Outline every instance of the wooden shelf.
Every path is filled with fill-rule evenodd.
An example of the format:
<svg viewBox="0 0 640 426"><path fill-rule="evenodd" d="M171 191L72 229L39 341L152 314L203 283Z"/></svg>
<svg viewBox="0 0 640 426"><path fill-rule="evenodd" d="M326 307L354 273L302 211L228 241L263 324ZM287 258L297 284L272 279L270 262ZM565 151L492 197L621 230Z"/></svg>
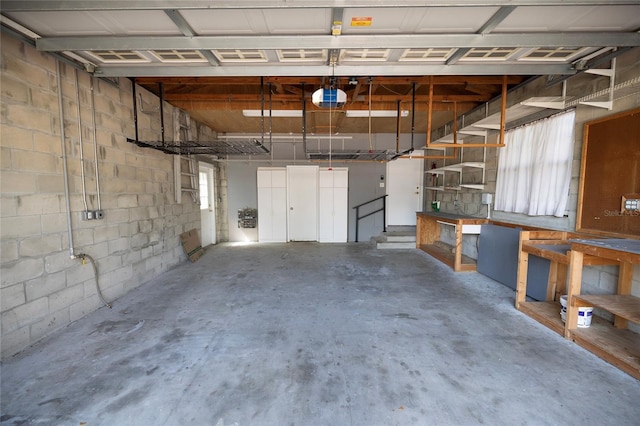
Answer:
<svg viewBox="0 0 640 426"><path fill-rule="evenodd" d="M632 321L636 323L640 323L640 298L629 295L574 295L576 306L591 306L600 308L608 311L615 315Z"/></svg>
<svg viewBox="0 0 640 426"><path fill-rule="evenodd" d="M560 313L561 307L560 302L546 301L541 302L521 302L519 305L519 310L559 334L563 335L565 326L561 319Z"/></svg>
<svg viewBox="0 0 640 426"><path fill-rule="evenodd" d="M462 183L463 169L468 168L483 170L483 181L484 179L484 174L485 162L463 162L461 163L453 164L425 171L426 174L439 175L445 176L445 172L451 172L460 173L459 184L454 186L445 186L444 184L440 186L433 186L425 187L425 189L439 191L458 191L464 188L478 190L484 190L486 184L482 183Z"/></svg>
<svg viewBox="0 0 640 426"><path fill-rule="evenodd" d="M478 226L488 222L488 219L468 216L462 216L454 214L442 212L418 212L416 220L416 247L424 251L452 268L457 272L466 271L476 271L476 260L462 254L462 242L464 234L477 234L475 227L470 228L471 224ZM440 231L441 225L455 226L455 245L451 246L444 243L440 240Z"/></svg>
<svg viewBox="0 0 640 426"><path fill-rule="evenodd" d="M419 248L447 265L453 268L455 267L455 253L453 252L453 248L449 249L443 247L439 244L421 244ZM461 264L458 270L461 272L476 271L476 261L465 255L461 255Z"/></svg>
<svg viewBox="0 0 640 426"><path fill-rule="evenodd" d="M576 343L636 378L640 380L640 334L634 332L627 329L623 329L615 328L609 323L598 321L592 323L590 328L576 328L571 331L571 339Z"/></svg>
<svg viewBox="0 0 640 426"><path fill-rule="evenodd" d="M565 336L610 363L618 367L640 380L640 335L626 328L629 320L640 323L640 298L631 295L634 264L640 264L640 241L627 239L578 240L571 240L569 285L568 292L570 302L567 307L567 321L565 329ZM619 263L619 274L616 294L608 295L589 295L581 294L582 278L582 270L589 256ZM613 325L609 323L604 324L594 323L588 328L577 328L578 308L585 305L597 307L608 311L614 315Z"/></svg>

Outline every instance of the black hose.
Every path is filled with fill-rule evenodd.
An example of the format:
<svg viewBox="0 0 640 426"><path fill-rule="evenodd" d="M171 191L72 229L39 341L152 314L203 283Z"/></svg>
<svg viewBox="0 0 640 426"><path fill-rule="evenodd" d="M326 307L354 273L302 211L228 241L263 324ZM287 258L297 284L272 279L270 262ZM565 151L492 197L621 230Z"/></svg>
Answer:
<svg viewBox="0 0 640 426"><path fill-rule="evenodd" d="M96 263L94 259L90 255L82 253L76 256L81 259L82 259L84 264L85 259L89 260L93 267L97 293L100 299L104 305L110 309L113 308L111 304L107 302L102 293L99 286L98 275L98 271Z"/></svg>

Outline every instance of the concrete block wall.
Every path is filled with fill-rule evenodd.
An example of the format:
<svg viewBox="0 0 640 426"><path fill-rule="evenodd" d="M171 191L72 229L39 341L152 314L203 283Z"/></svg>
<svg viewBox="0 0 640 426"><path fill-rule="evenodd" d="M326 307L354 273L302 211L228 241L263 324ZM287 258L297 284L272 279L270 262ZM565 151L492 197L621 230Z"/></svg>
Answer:
<svg viewBox="0 0 640 426"><path fill-rule="evenodd" d="M62 88L74 253L88 253L98 265L100 286L106 298L113 301L132 289L186 260L179 237L182 232L200 227L200 208L185 196L181 204L175 204L173 181L173 158L158 151L138 147L125 140L134 136L131 81L119 78L116 85L94 78L97 159L94 154L90 75L78 71L79 88L76 92L76 71L66 64L61 67L62 85L58 88L55 59L17 40L2 34L0 175L1 195L0 203L1 271L0 297L2 357L10 356L52 332L101 307L91 265L70 257L64 187L58 91ZM80 147L76 93L80 100L85 180L88 209L98 209L95 166L97 161L101 191L100 200L106 218L99 220L81 221L81 211L85 210L82 194ZM139 89L146 113L140 113L140 135L157 141L160 133L159 114L150 105L158 105L158 97ZM172 134L171 107L165 104L169 140Z"/></svg>

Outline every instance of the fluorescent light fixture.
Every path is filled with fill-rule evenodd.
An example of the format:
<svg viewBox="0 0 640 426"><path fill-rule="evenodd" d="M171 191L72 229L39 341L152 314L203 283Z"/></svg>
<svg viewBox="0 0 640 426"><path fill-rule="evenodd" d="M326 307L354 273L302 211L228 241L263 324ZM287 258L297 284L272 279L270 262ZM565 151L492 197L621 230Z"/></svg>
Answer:
<svg viewBox="0 0 640 426"><path fill-rule="evenodd" d="M302 117L302 110L270 110L272 111L267 110L261 111L263 110L243 110L242 112L245 117L263 117L261 116L267 117L271 116L276 117Z"/></svg>
<svg viewBox="0 0 640 426"><path fill-rule="evenodd" d="M371 117L397 117L397 110L374 110L370 111L366 110L346 110L346 116L350 118L360 118L365 117L363 118L369 117L369 113L371 114ZM407 117L409 114L409 110L401 110L401 117Z"/></svg>

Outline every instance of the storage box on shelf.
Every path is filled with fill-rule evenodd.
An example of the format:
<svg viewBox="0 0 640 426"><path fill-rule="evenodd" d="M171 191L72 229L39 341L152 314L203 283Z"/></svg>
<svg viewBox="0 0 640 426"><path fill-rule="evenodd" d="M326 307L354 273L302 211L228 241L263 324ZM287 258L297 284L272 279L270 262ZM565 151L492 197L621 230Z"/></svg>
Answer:
<svg viewBox="0 0 640 426"><path fill-rule="evenodd" d="M463 235L472 234L479 234L481 225L488 222L488 219L469 216L464 216L440 212L418 212L416 223L416 247L424 251L453 268L455 272L476 270L476 260L462 255L462 245ZM455 241L454 246L449 246L443 243L440 239L440 230L441 226L455 226Z"/></svg>
<svg viewBox="0 0 640 426"><path fill-rule="evenodd" d="M627 329L628 321L640 324L640 298L631 295L634 264L640 264L640 240L622 239L605 239L603 240L575 240L571 242L568 295L567 317L564 333L566 337L638 379L640 379L640 334ZM619 273L616 295L582 295L581 291L583 267L590 256L619 263ZM577 328L578 308L582 306L593 306L608 311L614 315L613 324L604 321L593 324L588 328Z"/></svg>
<svg viewBox="0 0 640 426"><path fill-rule="evenodd" d="M564 334L565 326L560 317L560 296L565 293L571 246L569 239L586 238L584 234L563 231L543 230L525 230L520 233L516 296L515 306L519 310L560 334ZM534 255L550 260L550 266L545 301L526 301L528 263L529 255ZM615 260L601 258L594 256L585 256L584 265L607 265L618 264Z"/></svg>

